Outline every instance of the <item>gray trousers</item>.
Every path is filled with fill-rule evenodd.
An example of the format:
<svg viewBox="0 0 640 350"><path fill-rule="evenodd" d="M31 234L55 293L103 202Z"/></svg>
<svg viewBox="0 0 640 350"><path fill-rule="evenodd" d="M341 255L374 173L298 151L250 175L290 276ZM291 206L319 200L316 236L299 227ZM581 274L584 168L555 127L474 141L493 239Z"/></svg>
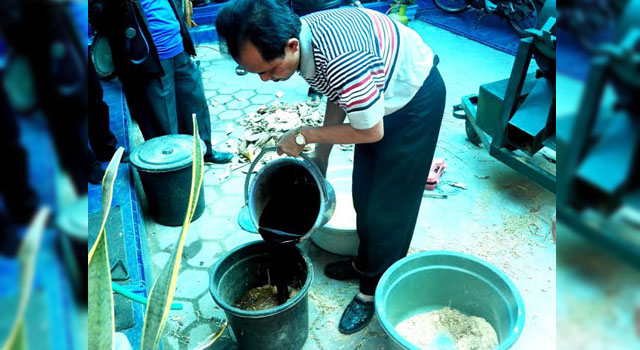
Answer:
<svg viewBox="0 0 640 350"><path fill-rule="evenodd" d="M161 64L164 71L162 76L141 82L132 77L128 79L122 79L129 106L139 124L145 139L172 134L193 134L192 119L192 113L196 114L200 137L206 144L206 155L212 154L210 114L205 96L201 72L185 51L173 58L161 60Z"/></svg>

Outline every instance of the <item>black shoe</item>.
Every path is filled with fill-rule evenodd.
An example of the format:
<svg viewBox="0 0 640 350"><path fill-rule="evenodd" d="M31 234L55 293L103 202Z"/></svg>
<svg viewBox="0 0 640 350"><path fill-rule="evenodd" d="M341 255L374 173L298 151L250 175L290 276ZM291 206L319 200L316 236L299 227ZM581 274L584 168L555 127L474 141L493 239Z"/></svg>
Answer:
<svg viewBox="0 0 640 350"><path fill-rule="evenodd" d="M213 153L204 155L204 163L224 164L230 162L233 158L233 154L228 152L221 152L213 151Z"/></svg>
<svg viewBox="0 0 640 350"><path fill-rule="evenodd" d="M105 170L98 164L99 165L92 166L89 173L88 178L88 182L92 184L101 184L103 178L105 174Z"/></svg>
<svg viewBox="0 0 640 350"><path fill-rule="evenodd" d="M326 277L336 280L349 280L361 278L361 274L354 268L353 264L353 260L347 260L349 261L344 261L328 264L325 268L324 272Z"/></svg>
<svg viewBox="0 0 640 350"><path fill-rule="evenodd" d="M375 310L374 302L364 301L356 295L344 311L339 324L339 331L344 334L352 334L361 330L367 326L373 317Z"/></svg>

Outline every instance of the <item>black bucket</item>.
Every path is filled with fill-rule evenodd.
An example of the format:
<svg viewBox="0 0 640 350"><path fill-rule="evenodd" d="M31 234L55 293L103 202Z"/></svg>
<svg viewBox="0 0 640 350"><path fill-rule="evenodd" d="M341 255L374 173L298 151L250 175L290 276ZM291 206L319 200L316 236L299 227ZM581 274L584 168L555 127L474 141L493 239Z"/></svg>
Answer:
<svg viewBox="0 0 640 350"><path fill-rule="evenodd" d="M193 137L186 135L168 135L149 140L134 149L130 157L131 163L137 170L148 202L150 214L157 223L168 226L179 226L183 224L188 206L192 176L193 150ZM202 186L192 221L200 217L205 210L204 186Z"/></svg>
<svg viewBox="0 0 640 350"><path fill-rule="evenodd" d="M214 266L210 276L210 292L215 302L224 310L233 335L241 349L280 350L294 350L302 348L308 336L308 294L313 278L313 269L309 259L297 246L293 255L291 264L293 273L289 278L289 285L299 283L296 287L300 289L297 295L279 306L269 309L258 311L251 311L243 310L233 306L236 300L251 289L265 285L269 282L270 276L268 271L273 270L271 254L266 243L262 241L254 241L238 247L224 255Z"/></svg>

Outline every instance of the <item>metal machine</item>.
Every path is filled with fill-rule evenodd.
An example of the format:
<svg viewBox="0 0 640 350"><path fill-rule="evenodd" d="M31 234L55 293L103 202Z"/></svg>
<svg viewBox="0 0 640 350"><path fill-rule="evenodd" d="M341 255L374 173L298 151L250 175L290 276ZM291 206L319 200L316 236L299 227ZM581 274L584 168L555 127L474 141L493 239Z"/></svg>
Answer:
<svg viewBox="0 0 640 350"><path fill-rule="evenodd" d="M466 119L465 129L469 140L476 145L482 144L489 152L494 157L517 171L522 173L552 192L556 191L555 165L534 160L533 156L545 146L554 152L556 147L555 82L555 1L549 0L540 12L537 29L529 29L530 37L521 39L510 78L480 86L479 93L463 97L461 104L454 106L454 116ZM532 59L537 62L539 69L534 73L527 73Z"/></svg>
<svg viewBox="0 0 640 350"><path fill-rule="evenodd" d="M558 189L557 206L558 220L640 269L640 106L637 100L640 95L640 0L632 0L628 4L618 27L615 40L612 44L600 46L597 55L593 58L580 104L576 114L562 120L558 127L559 162L561 174Z"/></svg>

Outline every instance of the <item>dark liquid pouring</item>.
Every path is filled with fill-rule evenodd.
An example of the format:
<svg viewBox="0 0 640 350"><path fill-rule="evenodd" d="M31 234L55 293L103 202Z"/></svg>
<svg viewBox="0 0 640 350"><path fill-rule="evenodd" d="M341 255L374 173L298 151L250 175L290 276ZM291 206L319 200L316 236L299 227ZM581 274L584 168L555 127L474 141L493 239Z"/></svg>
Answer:
<svg viewBox="0 0 640 350"><path fill-rule="evenodd" d="M278 302L282 305L288 298L288 283L291 257L295 251L295 246L300 240L313 226L317 218L320 206L320 200L319 191L316 184L308 180L295 182L280 193L271 197L260 217L258 231L270 248L273 259L273 278L278 291Z"/></svg>

